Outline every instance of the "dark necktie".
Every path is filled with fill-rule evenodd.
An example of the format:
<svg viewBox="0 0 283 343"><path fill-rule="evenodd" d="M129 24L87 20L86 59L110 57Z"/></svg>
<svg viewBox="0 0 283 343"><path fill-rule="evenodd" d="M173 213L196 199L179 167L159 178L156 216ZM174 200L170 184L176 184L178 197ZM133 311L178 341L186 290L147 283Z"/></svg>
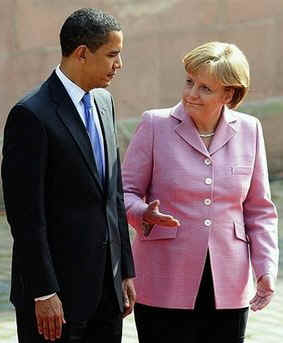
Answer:
<svg viewBox="0 0 283 343"><path fill-rule="evenodd" d="M101 146L98 132L93 116L91 102L90 93L85 93L85 94L82 99L83 105L84 105L85 123L86 129L88 133L92 147L93 152L96 164L100 179L103 185L104 180L103 161L102 154L102 150Z"/></svg>

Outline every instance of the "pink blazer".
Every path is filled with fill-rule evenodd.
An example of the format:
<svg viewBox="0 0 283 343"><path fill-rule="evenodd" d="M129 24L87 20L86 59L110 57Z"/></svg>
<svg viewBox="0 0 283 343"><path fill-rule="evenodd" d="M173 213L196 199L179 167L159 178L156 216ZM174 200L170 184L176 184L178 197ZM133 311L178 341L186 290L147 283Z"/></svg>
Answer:
<svg viewBox="0 0 283 343"><path fill-rule="evenodd" d="M256 278L268 272L276 277L278 262L277 226L276 209L271 201L264 143L261 125L254 117L225 108L215 135L208 151L200 138L191 118L185 112L181 103L172 108L153 110L145 112L127 151L123 167L123 177L126 207L129 223L135 228L137 233L133 245L136 273L135 283L137 294L137 302L158 307L173 308L194 308L195 302L208 249L210 253L216 304L217 308L239 308L248 306L253 290L252 269ZM146 206L144 201L149 202L156 199L160 199L160 212L171 214L180 221L181 226L177 228L170 228L155 226L148 237L144 237L142 229L142 214Z"/></svg>

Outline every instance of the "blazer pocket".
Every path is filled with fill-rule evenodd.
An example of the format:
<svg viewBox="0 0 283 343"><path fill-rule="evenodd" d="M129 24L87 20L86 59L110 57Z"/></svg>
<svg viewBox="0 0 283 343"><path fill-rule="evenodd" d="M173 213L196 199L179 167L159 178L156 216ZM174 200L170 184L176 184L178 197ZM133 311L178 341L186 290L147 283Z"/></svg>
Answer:
<svg viewBox="0 0 283 343"><path fill-rule="evenodd" d="M234 229L235 237L238 239L247 243L249 243L249 240L247 235L245 231L245 227L244 224L238 223L239 222L234 222Z"/></svg>
<svg viewBox="0 0 283 343"><path fill-rule="evenodd" d="M159 240L170 239L175 239L177 235L178 228L176 227L163 227L155 225L152 229L149 235L147 236L142 235L140 236L140 240L145 241Z"/></svg>
<svg viewBox="0 0 283 343"><path fill-rule="evenodd" d="M237 167L232 167L232 174L235 175L250 175L252 172L252 167L246 166L241 166Z"/></svg>

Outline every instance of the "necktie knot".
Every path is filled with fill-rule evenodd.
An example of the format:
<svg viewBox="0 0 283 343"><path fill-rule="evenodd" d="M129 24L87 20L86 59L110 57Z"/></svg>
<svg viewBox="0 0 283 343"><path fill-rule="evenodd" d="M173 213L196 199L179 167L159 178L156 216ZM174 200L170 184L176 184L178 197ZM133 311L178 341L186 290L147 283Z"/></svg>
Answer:
<svg viewBox="0 0 283 343"><path fill-rule="evenodd" d="M85 107L89 109L90 107L91 109L91 99L89 91L88 93L85 93L82 99L82 101Z"/></svg>

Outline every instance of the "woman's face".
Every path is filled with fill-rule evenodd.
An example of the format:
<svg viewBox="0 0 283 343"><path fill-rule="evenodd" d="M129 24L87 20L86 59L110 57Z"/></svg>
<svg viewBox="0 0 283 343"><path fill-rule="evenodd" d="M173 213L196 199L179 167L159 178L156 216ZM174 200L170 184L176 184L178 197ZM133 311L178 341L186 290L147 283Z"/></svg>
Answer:
<svg viewBox="0 0 283 343"><path fill-rule="evenodd" d="M224 88L221 83L208 73L205 68L201 68L198 72L193 74L189 73L186 74L186 80L183 92L183 96L182 99L185 110L195 121L206 121L218 119L224 104L228 104L232 98L234 90L231 88Z"/></svg>

